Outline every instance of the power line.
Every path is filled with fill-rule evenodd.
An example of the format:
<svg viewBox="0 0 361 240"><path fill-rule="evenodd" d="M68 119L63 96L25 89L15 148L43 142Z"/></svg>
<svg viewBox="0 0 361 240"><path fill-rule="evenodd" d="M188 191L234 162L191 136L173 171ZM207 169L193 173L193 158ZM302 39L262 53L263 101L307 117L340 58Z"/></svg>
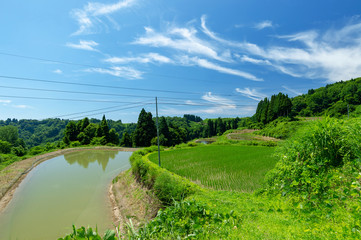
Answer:
<svg viewBox="0 0 361 240"><path fill-rule="evenodd" d="M19 90L24 90L39 91L48 92L67 93L77 94L96 95L110 96L123 97L130 97L145 98L149 98L151 99L155 97L153 96L138 95L124 94L116 94L108 93L92 92L76 91L62 90L52 89L36 88L8 86L0 85L0 88L14 89ZM201 99L181 98L165 97L161 97L162 99L179 100L194 100L198 101Z"/></svg>
<svg viewBox="0 0 361 240"><path fill-rule="evenodd" d="M126 102L111 100L100 100L82 99L75 99L61 98L57 98L39 97L22 96L4 95L0 95L0 97L13 98L29 99L38 100L47 100L64 101L83 102L92 102L111 103L125 103L132 104L136 102Z"/></svg>
<svg viewBox="0 0 361 240"><path fill-rule="evenodd" d="M60 98L40 97L26 96L22 96L4 95L0 95L0 97L11 98L29 99L36 100L46 100L63 101L84 102L90 102L111 103L120 103L131 104L135 104L138 102L126 102L111 100L102 100L82 99L78 99ZM242 106L252 106L250 105L241 105L229 103L198 103L194 102L190 103L168 102L162 102L162 104L168 105L172 105L193 106Z"/></svg>
<svg viewBox="0 0 361 240"><path fill-rule="evenodd" d="M70 118L71 120L76 119L82 118L90 116L94 116L95 115L108 113L117 111L129 109L143 106L153 104L155 103L146 103L148 104L143 104L135 106L121 108L119 109L113 110L97 113L79 116L74 117Z"/></svg>
<svg viewBox="0 0 361 240"><path fill-rule="evenodd" d="M50 83L63 84L70 85L85 86L92 87L109 88L114 89L114 88L118 89L122 89L140 91L159 92L167 93L184 94L195 94L199 95L204 93L191 92L179 91L150 89L138 88L124 87L116 86L104 85L94 84L78 83L59 81L49 80L33 78L18 77L12 76L0 75L0 78L14 79L18 80L29 81L43 82Z"/></svg>
<svg viewBox="0 0 361 240"><path fill-rule="evenodd" d="M111 107L103 108L92 110L86 111L74 113L62 115L54 117L52 118L60 118L76 115L88 113L97 112L105 110L117 108L121 107L123 106L115 106ZM141 103L145 105L147 105L151 103L138 102L133 104L141 104Z"/></svg>
<svg viewBox="0 0 361 240"><path fill-rule="evenodd" d="M101 67L93 65L88 64L84 64L71 62L56 60L44 58L35 57L9 53L4 52L0 52L0 55L8 56L26 59L41 61L45 62L56 63L61 64L78 66L94 68L101 68ZM175 79L187 80L205 82L219 82L217 81L213 81L202 79L186 77L173 76L169 75L152 73L147 73L145 74L152 75L158 77L170 78ZM113 69L105 67L105 69L103 66L103 69L113 70Z"/></svg>

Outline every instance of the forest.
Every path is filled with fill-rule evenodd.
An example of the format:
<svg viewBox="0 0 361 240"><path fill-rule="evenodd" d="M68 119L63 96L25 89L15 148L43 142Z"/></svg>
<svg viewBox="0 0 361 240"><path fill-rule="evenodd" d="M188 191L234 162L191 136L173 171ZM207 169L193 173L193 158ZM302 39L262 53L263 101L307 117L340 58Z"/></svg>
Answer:
<svg viewBox="0 0 361 240"><path fill-rule="evenodd" d="M172 146L198 138L205 138L221 135L228 130L242 128L262 129L259 134L283 138L290 134L289 128L302 123L295 121L298 117L325 116L341 117L348 114L357 115L361 112L361 78L342 81L316 89L310 89L308 93L291 98L281 92L259 102L255 113L252 117L204 119L196 115L186 114L182 117L175 117L163 116L159 117L159 141L162 146ZM87 145L100 145L134 147L145 147L157 144L156 118L151 113L142 109L139 115L137 123L124 123L120 120L107 120L104 115L102 120L90 118L73 121L57 118L53 119L35 120L24 119L20 120L14 119L0 120L0 163L4 166L25 157L30 156L54 149ZM276 131L275 125L283 126ZM280 121L284 123L278 125Z"/></svg>

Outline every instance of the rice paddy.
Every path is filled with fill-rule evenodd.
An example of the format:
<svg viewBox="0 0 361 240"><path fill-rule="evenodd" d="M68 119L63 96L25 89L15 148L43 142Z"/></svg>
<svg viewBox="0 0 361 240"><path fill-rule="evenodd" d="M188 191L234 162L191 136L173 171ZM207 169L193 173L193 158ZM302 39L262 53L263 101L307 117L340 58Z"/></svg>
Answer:
<svg viewBox="0 0 361 240"><path fill-rule="evenodd" d="M217 190L224 190L244 192L251 192L260 187L267 171L275 167L276 159L273 155L275 149L271 147L255 146L217 145L209 145L205 146L167 151L161 152L161 160L162 166L170 171L187 178L200 185ZM151 161L158 163L157 153L153 153L149 157Z"/></svg>

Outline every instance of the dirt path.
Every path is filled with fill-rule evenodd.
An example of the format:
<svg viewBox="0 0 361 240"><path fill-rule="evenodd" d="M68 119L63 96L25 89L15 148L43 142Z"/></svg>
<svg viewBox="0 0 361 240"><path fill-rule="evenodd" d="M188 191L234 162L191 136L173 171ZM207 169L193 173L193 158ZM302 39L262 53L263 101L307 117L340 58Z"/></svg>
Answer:
<svg viewBox="0 0 361 240"><path fill-rule="evenodd" d="M139 149L133 148L111 147L90 147L88 148L71 148L59 150L30 158L20 161L14 163L8 166L0 171L0 212L5 208L12 198L16 188L20 183L32 169L43 161L48 160L57 156L72 152L101 149L102 150L124 151L128 151L133 152Z"/></svg>

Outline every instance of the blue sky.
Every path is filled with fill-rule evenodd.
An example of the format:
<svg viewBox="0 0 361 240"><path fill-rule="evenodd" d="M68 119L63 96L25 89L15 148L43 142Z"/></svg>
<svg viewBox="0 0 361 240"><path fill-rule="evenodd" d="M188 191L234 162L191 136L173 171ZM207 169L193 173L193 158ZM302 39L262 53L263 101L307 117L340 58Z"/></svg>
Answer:
<svg viewBox="0 0 361 240"><path fill-rule="evenodd" d="M158 97L160 116L181 116L185 114L193 114L206 118L250 116L254 114L258 101L279 92L285 93L292 97L331 83L361 76L361 2L352 0L339 1L237 0L215 1L116 0L98 1L57 1L36 0L32 1L3 1L0 6L0 119L14 118L21 119L41 119L57 117L69 119L79 119L85 116L99 118L104 114L107 118L127 122L135 122L142 107L155 114L155 97Z"/></svg>

